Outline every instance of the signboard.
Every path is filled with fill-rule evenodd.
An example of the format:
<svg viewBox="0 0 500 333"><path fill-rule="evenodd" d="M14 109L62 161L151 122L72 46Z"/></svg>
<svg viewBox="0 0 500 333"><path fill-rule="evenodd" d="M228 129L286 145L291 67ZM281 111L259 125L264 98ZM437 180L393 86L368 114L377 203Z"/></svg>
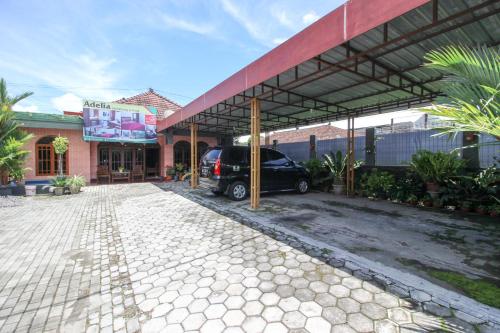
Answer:
<svg viewBox="0 0 500 333"><path fill-rule="evenodd" d="M149 109L143 106L125 104L100 102L85 100L83 106L83 118L84 122L83 131L83 140L88 141L113 142L152 143L157 143L156 122L156 109L152 108Z"/></svg>

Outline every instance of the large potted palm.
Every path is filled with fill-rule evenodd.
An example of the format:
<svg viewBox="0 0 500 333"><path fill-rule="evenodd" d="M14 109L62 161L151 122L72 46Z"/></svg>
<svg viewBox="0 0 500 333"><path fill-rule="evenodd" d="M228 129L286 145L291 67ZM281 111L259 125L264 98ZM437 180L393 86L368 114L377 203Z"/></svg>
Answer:
<svg viewBox="0 0 500 333"><path fill-rule="evenodd" d="M432 198L437 198L440 188L447 180L457 176L463 167L465 162L460 158L456 152L447 153L443 152L433 152L425 150L421 150L414 154L410 163L410 167L415 173L419 175L423 182L425 182L427 191Z"/></svg>
<svg viewBox="0 0 500 333"><path fill-rule="evenodd" d="M339 149L336 153L324 154L324 163L330 173L330 175L333 179L333 188L334 194L340 195L344 193L346 188L345 179L345 172L347 167L347 163L348 155L343 155ZM362 165L362 161L354 161L354 168L356 169Z"/></svg>

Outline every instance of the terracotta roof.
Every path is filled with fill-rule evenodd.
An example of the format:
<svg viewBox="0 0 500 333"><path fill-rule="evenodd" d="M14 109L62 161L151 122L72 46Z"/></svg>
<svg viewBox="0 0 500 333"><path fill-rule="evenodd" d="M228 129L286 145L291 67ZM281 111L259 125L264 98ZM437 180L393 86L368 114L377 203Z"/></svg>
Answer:
<svg viewBox="0 0 500 333"><path fill-rule="evenodd" d="M271 145L274 140L278 140L278 143L304 142L310 140L310 135L315 135L317 140L324 140L340 138L347 136L347 130L339 128L334 126L328 125L322 125L313 127L306 128L302 128L295 130L289 130L285 131L275 132L269 135L269 141ZM362 134L355 130L355 136ZM262 138L260 143L264 144L264 138Z"/></svg>
<svg viewBox="0 0 500 333"><path fill-rule="evenodd" d="M158 112L158 118L162 119L174 112L179 111L182 107L178 104L159 94L151 88L145 92L135 96L120 99L114 102L118 103L129 104L142 105L147 107L150 106L154 107Z"/></svg>

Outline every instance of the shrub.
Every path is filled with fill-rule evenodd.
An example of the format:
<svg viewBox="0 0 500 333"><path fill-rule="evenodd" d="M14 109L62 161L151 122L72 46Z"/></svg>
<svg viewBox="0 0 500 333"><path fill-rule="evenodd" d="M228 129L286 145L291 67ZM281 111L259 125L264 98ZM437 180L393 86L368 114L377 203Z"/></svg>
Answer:
<svg viewBox="0 0 500 333"><path fill-rule="evenodd" d="M81 187L86 185L86 182L85 177L78 175L74 175L73 177L69 178L66 179L66 185L68 186Z"/></svg>
<svg viewBox="0 0 500 333"><path fill-rule="evenodd" d="M396 183L393 175L387 172L383 171L379 171L373 168L370 174L363 174L361 181L361 185L364 192L369 196L381 198L386 198L395 187Z"/></svg>
<svg viewBox="0 0 500 333"><path fill-rule="evenodd" d="M459 158L457 153L450 153L438 152L434 153L426 150L421 150L412 156L412 160L409 167L420 176L424 182L429 183L443 184L445 181L458 175L464 165L464 161Z"/></svg>
<svg viewBox="0 0 500 333"><path fill-rule="evenodd" d="M52 180L52 185L55 187L65 187L67 183L66 183L67 181L65 177L57 177Z"/></svg>

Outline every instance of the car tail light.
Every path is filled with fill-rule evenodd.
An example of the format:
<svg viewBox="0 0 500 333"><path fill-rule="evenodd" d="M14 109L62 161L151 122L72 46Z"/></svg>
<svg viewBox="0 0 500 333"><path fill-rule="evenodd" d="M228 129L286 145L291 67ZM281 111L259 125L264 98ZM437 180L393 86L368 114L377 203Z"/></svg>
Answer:
<svg viewBox="0 0 500 333"><path fill-rule="evenodd" d="M221 165L220 158L218 158L215 162L213 175L218 176L220 176L221 170Z"/></svg>

